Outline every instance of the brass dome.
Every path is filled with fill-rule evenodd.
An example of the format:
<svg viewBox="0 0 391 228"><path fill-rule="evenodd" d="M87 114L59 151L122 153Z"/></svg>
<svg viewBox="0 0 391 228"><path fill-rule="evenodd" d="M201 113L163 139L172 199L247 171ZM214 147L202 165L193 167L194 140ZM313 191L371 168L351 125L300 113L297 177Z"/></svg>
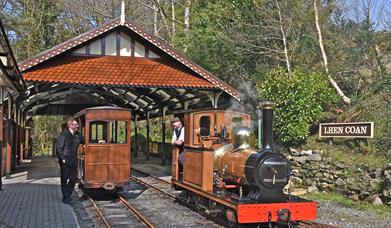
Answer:
<svg viewBox="0 0 391 228"><path fill-rule="evenodd" d="M245 149L250 148L254 145L255 139L255 137L251 129L247 127L239 127L234 130L233 142L233 146L234 150L241 150Z"/></svg>

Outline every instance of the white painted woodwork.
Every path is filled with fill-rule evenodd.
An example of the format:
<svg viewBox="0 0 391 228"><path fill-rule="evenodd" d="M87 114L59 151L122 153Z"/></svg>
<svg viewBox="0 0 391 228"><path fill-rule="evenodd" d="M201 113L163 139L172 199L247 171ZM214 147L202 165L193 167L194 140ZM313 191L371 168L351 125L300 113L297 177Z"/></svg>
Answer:
<svg viewBox="0 0 391 228"><path fill-rule="evenodd" d="M126 34L122 32L119 34L121 35L120 42L120 55L123 56L131 56L131 37L130 37Z"/></svg>
<svg viewBox="0 0 391 228"><path fill-rule="evenodd" d="M72 52L75 54L86 54L86 48L87 47L83 46L79 48Z"/></svg>
<svg viewBox="0 0 391 228"><path fill-rule="evenodd" d="M141 44L136 41L135 42L135 54L134 52L135 57L145 57L145 47Z"/></svg>
<svg viewBox="0 0 391 228"><path fill-rule="evenodd" d="M99 40L96 40L91 43L90 44L90 54L93 55L100 55L101 53L101 39L97 39Z"/></svg>
<svg viewBox="0 0 391 228"><path fill-rule="evenodd" d="M160 56L159 56L155 53L151 51L149 51L148 56L150 58L160 58Z"/></svg>
<svg viewBox="0 0 391 228"><path fill-rule="evenodd" d="M130 57L132 54L132 37L123 32L120 32L120 56L126 56ZM117 53L117 49L116 45L117 43L116 39L117 31L114 31L104 37L105 55L110 55L115 56ZM102 39L98 39L89 43L90 47L89 48L90 52L88 53L91 55L102 55ZM146 53L146 49L144 45L136 41L134 43L135 47L134 48L134 57L145 57ZM72 54L83 54L83 55L87 54L87 50L86 46L83 46L73 51L72 50ZM150 58L159 58L161 57L154 52L149 49L148 56Z"/></svg>
<svg viewBox="0 0 391 228"><path fill-rule="evenodd" d="M113 32L109 34L105 37L105 54L108 55L116 55L116 32Z"/></svg>
<svg viewBox="0 0 391 228"><path fill-rule="evenodd" d="M0 59L3 65L6 66L7 66L7 57L3 56L1 56Z"/></svg>

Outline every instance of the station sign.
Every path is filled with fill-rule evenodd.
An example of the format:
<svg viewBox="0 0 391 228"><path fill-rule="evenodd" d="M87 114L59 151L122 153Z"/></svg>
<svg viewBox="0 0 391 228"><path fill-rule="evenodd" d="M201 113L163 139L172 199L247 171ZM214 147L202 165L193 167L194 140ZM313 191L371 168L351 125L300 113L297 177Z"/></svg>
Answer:
<svg viewBox="0 0 391 228"><path fill-rule="evenodd" d="M335 137L356 138L373 138L374 128L374 123L372 122L358 122L354 123L323 123L319 125L319 137Z"/></svg>

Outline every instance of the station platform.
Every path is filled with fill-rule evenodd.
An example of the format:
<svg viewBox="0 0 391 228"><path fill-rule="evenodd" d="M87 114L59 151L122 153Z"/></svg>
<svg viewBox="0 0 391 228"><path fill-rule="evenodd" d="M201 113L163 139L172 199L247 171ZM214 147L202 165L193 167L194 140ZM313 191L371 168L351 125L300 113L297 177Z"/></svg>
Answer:
<svg viewBox="0 0 391 228"><path fill-rule="evenodd" d="M77 217L71 205L61 203L62 196L60 188L59 167L57 162L57 158L36 158L31 160L23 160L20 165L10 178L2 177L3 187L3 191L0 191L0 228L12 227L81 227ZM146 172L170 181L171 177L171 168L170 161L163 167L161 158L152 157L148 160L142 155L136 158L132 157L131 166L142 171ZM77 197L77 193L73 192L74 197Z"/></svg>
<svg viewBox="0 0 391 228"><path fill-rule="evenodd" d="M39 158L31 160L24 160L14 173L8 178L3 177L3 191L0 191L0 227L80 227L71 206L61 202L62 196L60 188L59 167L56 158Z"/></svg>

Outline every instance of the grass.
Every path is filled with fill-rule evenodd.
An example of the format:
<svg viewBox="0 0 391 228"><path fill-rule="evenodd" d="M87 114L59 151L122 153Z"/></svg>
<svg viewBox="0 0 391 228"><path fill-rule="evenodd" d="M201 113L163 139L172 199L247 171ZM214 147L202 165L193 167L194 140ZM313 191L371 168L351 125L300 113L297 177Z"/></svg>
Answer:
<svg viewBox="0 0 391 228"><path fill-rule="evenodd" d="M391 217L391 207L390 207L383 205L374 205L364 201L358 201L356 202L349 199L342 195L335 193L325 193L321 192L323 193L316 193L303 195L302 197L311 200L317 201L321 200L325 200L337 203L347 207L363 211L367 211L375 213L377 215L382 218L387 218Z"/></svg>

